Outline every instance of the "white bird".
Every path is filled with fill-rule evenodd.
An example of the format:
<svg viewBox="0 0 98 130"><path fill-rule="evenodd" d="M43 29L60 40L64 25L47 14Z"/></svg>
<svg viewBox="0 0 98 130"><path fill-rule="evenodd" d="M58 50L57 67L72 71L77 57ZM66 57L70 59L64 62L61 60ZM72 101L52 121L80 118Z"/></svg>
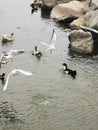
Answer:
<svg viewBox="0 0 98 130"><path fill-rule="evenodd" d="M14 34L12 33L9 35L3 35L2 38L2 42L9 42L13 41L13 38Z"/></svg>
<svg viewBox="0 0 98 130"><path fill-rule="evenodd" d="M42 44L48 47L48 48L46 49L51 51L55 49L56 36L55 30L53 28L53 30L50 42L49 43L49 44L46 43L41 41L41 45Z"/></svg>
<svg viewBox="0 0 98 130"><path fill-rule="evenodd" d="M22 75L23 74L27 76L32 76L30 75L34 74L28 71L26 71L19 69L15 69L13 70L8 74L5 84L3 88L3 92L4 91L6 90L8 85L9 77L12 75L18 74L19 71Z"/></svg>
<svg viewBox="0 0 98 130"><path fill-rule="evenodd" d="M3 52L3 54L1 56L0 60L2 64L4 64L10 61L13 57L13 55L20 54L26 52L23 50L11 50L8 52Z"/></svg>

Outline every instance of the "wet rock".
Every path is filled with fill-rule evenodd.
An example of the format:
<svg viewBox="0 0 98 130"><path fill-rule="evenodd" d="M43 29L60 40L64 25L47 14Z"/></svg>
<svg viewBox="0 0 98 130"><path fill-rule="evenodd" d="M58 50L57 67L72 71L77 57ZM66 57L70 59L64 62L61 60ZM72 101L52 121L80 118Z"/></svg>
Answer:
<svg viewBox="0 0 98 130"><path fill-rule="evenodd" d="M80 26L85 26L86 24L84 18L85 17L79 17L78 19L74 20L70 23L70 28L73 29L80 29Z"/></svg>
<svg viewBox="0 0 98 130"><path fill-rule="evenodd" d="M98 55L96 55L92 57L94 60L98 60Z"/></svg>
<svg viewBox="0 0 98 130"><path fill-rule="evenodd" d="M98 10L93 10L95 11L91 11L85 14L84 19L87 27L88 27L98 30Z"/></svg>
<svg viewBox="0 0 98 130"><path fill-rule="evenodd" d="M42 0L42 9L47 10L51 11L50 10L57 4L57 1L55 0Z"/></svg>
<svg viewBox="0 0 98 130"><path fill-rule="evenodd" d="M82 30L75 30L71 32L69 36L70 45L70 49L76 52L78 52L84 54L89 54L93 52L94 42L92 36L93 35L89 32L85 32Z"/></svg>
<svg viewBox="0 0 98 130"><path fill-rule="evenodd" d="M92 0L92 4L91 7L95 8L92 10L98 9L98 0Z"/></svg>
<svg viewBox="0 0 98 130"><path fill-rule="evenodd" d="M76 1L71 1L71 2L59 4L54 7L51 12L51 17L58 20L58 21L65 20L71 17L77 18L78 17L82 16L84 13L84 6L82 2Z"/></svg>
<svg viewBox="0 0 98 130"><path fill-rule="evenodd" d="M78 26L82 26L80 25L84 26L98 30L98 10L93 10L95 11L91 11L87 12L84 16L82 16L75 20L71 23L70 22L70 26L72 29L76 29L80 27Z"/></svg>

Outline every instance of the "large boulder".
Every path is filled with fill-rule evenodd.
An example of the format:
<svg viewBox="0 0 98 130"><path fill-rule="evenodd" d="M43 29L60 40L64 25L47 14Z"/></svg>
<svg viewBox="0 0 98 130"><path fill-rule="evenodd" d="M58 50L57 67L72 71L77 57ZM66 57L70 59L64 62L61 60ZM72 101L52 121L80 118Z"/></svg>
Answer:
<svg viewBox="0 0 98 130"><path fill-rule="evenodd" d="M42 8L48 9L52 9L57 3L56 0L42 0Z"/></svg>
<svg viewBox="0 0 98 130"><path fill-rule="evenodd" d="M70 24L70 28L73 29L80 29L80 26L85 26L86 24L84 18L85 17L80 17L77 19L73 20Z"/></svg>
<svg viewBox="0 0 98 130"><path fill-rule="evenodd" d="M98 0L92 0L92 4L96 6L96 9L98 9Z"/></svg>
<svg viewBox="0 0 98 130"><path fill-rule="evenodd" d="M91 11L85 14L84 19L87 27L94 28L92 29L97 29L98 31L98 10L93 10L95 11Z"/></svg>
<svg viewBox="0 0 98 130"><path fill-rule="evenodd" d="M78 52L84 54L89 54L93 52L94 42L92 36L93 35L89 32L85 32L82 30L75 30L71 32L69 36L70 45L70 49L76 52Z"/></svg>
<svg viewBox="0 0 98 130"><path fill-rule="evenodd" d="M84 13L84 4L82 2L76 1L71 1L71 2L59 4L55 6L54 7L51 12L51 15L49 15L53 18L58 20L58 21L67 19L72 17L73 19L73 17L76 18L82 16Z"/></svg>
<svg viewBox="0 0 98 130"><path fill-rule="evenodd" d="M98 10L93 10L95 11L90 11L85 14L84 16L80 17L79 18L75 20L70 23L70 27L73 29L79 29L81 25L84 26L98 30Z"/></svg>

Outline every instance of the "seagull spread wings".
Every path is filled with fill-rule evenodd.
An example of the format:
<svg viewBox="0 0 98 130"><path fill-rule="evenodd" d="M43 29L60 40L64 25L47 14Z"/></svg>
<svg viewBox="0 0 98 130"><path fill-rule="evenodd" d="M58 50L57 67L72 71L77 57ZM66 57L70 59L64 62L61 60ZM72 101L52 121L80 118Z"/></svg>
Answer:
<svg viewBox="0 0 98 130"><path fill-rule="evenodd" d="M41 44L47 46L48 47L47 50L54 50L55 48L54 43L55 45L56 39L56 34L54 28L53 30L50 42L49 43L49 44L46 43L41 41Z"/></svg>
<svg viewBox="0 0 98 130"><path fill-rule="evenodd" d="M2 64L4 64L10 61L13 57L13 55L20 54L26 52L23 50L11 50L8 52L3 52L3 54L1 56L0 60Z"/></svg>
<svg viewBox="0 0 98 130"><path fill-rule="evenodd" d="M14 75L18 73L19 71L22 75L23 74L27 76L32 76L30 75L34 74L28 71L25 71L20 69L17 69L13 70L8 74L5 85L4 86L3 91L5 91L7 89L9 78L11 75Z"/></svg>

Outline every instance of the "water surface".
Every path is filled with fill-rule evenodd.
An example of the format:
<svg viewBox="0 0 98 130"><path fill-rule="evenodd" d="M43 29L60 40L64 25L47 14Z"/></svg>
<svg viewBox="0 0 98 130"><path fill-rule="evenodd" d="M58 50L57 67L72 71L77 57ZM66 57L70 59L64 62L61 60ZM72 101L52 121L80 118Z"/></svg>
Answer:
<svg viewBox="0 0 98 130"><path fill-rule="evenodd" d="M14 41L10 43L6 44L0 43L0 56L2 53L2 51L8 51L11 49L23 49L26 51L23 54L14 56L12 61L2 66L0 73L5 72L6 76L12 69L18 68L29 71L34 72L33 76L29 77L20 74L16 76L11 76L9 81L8 88L5 92L2 91L3 85L0 81L0 130L98 130L98 68L98 61L88 57L84 57L74 54L74 55L70 52L68 47L69 45L68 36L70 32L66 30L66 26L60 24L55 22L51 19L44 13L40 9L32 14L30 5L32 2L32 0L7 0L0 0L0 35L14 33ZM40 40L41 41L49 42L53 28L56 30L57 38L56 46L56 50L52 53L46 51L46 47L40 44ZM77 74L76 79L71 78L70 76L63 73L62 68L62 62L66 62L70 68L77 70ZM36 44L41 51L43 55L40 60L30 54L34 48Z"/></svg>

